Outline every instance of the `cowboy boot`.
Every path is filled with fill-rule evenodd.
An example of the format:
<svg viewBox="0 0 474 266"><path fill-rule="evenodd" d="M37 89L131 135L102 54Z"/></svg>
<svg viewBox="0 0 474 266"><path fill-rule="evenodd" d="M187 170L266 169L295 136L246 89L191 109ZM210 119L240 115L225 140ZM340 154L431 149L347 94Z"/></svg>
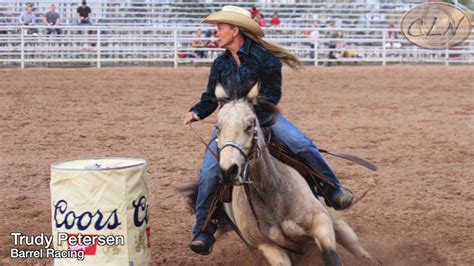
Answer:
<svg viewBox="0 0 474 266"><path fill-rule="evenodd" d="M201 230L195 235L194 236L189 246L190 246L191 250L198 254L203 255L208 255L212 252L212 248L215 241L214 234L217 228L216 224L212 223L208 223L206 229L207 230Z"/></svg>
<svg viewBox="0 0 474 266"><path fill-rule="evenodd" d="M337 210L343 210L348 208L351 206L353 198L353 194L349 191L341 189L341 187L339 186L334 187L327 185L324 189L325 195L327 195L326 203L332 207Z"/></svg>

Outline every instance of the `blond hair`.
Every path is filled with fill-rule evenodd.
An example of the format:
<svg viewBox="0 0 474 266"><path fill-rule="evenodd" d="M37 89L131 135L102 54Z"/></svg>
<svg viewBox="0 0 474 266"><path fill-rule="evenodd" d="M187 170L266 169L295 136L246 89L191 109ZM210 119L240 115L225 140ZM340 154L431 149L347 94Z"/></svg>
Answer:
<svg viewBox="0 0 474 266"><path fill-rule="evenodd" d="M294 69L298 69L302 67L303 66L301 62L299 61L297 57L284 48L266 41L262 38L254 35L244 29L240 28L239 28L241 32L245 37L249 38L255 42L259 45L271 52L271 53L277 57L291 68Z"/></svg>

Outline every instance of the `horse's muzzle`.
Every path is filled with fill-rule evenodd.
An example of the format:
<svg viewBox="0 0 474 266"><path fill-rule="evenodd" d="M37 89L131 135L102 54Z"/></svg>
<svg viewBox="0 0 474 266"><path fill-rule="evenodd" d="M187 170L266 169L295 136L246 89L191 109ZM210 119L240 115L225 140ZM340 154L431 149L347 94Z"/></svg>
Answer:
<svg viewBox="0 0 474 266"><path fill-rule="evenodd" d="M237 177L239 170L239 168L237 164L233 164L227 169L221 169L222 180L225 185L229 185L234 183L234 179Z"/></svg>

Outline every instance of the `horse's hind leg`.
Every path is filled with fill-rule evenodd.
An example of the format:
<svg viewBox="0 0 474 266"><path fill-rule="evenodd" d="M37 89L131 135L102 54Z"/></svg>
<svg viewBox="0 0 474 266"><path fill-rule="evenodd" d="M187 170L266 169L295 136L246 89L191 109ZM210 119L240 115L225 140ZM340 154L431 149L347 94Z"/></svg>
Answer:
<svg viewBox="0 0 474 266"><path fill-rule="evenodd" d="M354 256L362 258L371 259L371 258L367 251L361 246L357 236L350 226L346 222L342 220L333 220L337 242L340 244L354 255Z"/></svg>
<svg viewBox="0 0 474 266"><path fill-rule="evenodd" d="M267 262L271 265L277 265L282 266L291 265L291 261L288 255L285 250L282 249L275 245L271 244L264 243L259 245L258 244L258 249L262 252Z"/></svg>
<svg viewBox="0 0 474 266"><path fill-rule="evenodd" d="M342 218L335 210L329 209L330 214L333 222L336 237L336 241L354 255L354 256L371 260L371 257L367 251L361 246L357 236L353 230Z"/></svg>
<svg viewBox="0 0 474 266"><path fill-rule="evenodd" d="M334 266L342 265L340 258L336 250L336 244L334 231L333 224L330 218L326 213L321 212L314 215L310 232L322 252L324 264Z"/></svg>

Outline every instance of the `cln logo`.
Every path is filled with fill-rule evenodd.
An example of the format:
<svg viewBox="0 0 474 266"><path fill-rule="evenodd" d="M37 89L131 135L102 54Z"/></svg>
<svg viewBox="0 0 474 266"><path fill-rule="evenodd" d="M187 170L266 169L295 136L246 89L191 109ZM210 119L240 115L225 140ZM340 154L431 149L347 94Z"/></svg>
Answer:
<svg viewBox="0 0 474 266"><path fill-rule="evenodd" d="M401 31L408 40L414 44L423 48L438 49L446 48L460 44L470 35L472 28L472 23L469 14L461 9L449 4L443 3L426 3L414 7L404 14L401 21Z"/></svg>

